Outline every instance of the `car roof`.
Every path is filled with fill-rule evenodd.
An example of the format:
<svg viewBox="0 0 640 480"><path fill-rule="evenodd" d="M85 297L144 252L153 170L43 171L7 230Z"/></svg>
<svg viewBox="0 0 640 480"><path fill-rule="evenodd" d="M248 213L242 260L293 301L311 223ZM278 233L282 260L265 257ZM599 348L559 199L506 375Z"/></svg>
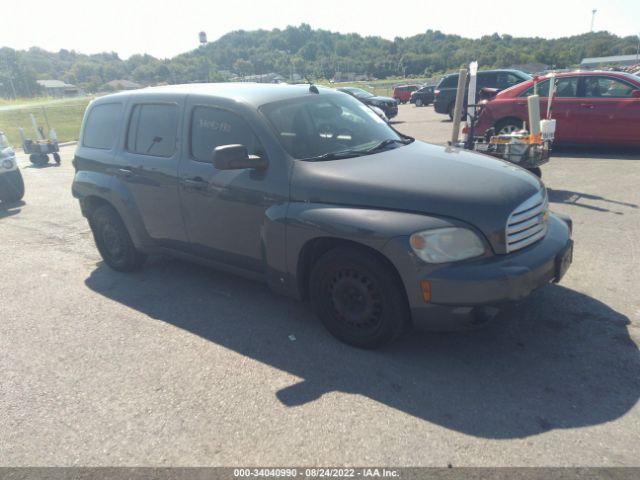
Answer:
<svg viewBox="0 0 640 480"><path fill-rule="evenodd" d="M527 76L532 76L525 72L515 69L493 69L489 70L478 70L478 74L491 73L505 73L503 72L512 73L523 74ZM460 74L456 72L457 73L451 73L444 76L446 77L457 76Z"/></svg>
<svg viewBox="0 0 640 480"><path fill-rule="evenodd" d="M185 84L150 87L111 94L97 99L95 103L100 103L118 98L129 98L144 99L144 97L173 96L185 96L190 95L220 97L247 104L256 108L267 103L315 94L310 89L310 85L305 84L301 85L253 83L245 83L231 82L227 83L217 83ZM317 91L321 94L336 94L333 89L317 86Z"/></svg>

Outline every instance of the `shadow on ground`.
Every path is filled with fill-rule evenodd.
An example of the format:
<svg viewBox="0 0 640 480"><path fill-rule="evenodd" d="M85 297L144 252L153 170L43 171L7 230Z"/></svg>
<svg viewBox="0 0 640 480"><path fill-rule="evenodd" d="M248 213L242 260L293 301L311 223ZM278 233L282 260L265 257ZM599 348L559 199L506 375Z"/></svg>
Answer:
<svg viewBox="0 0 640 480"><path fill-rule="evenodd" d="M640 160L640 148L634 147L593 146L554 146L553 152L553 156L557 157L572 158L605 159L610 160Z"/></svg>
<svg viewBox="0 0 640 480"><path fill-rule="evenodd" d="M100 263L85 282L90 289L146 315L151 319L169 323L238 353L299 377L302 381L278 391L261 391L256 394L275 395L285 405L293 408L314 401L326 393L336 391L362 395L400 411L444 427L478 437L499 439L527 437L551 430L591 426L615 420L629 411L638 401L640 394L640 354L628 331L629 319L599 301L561 286L552 285L538 291L528 300L503 312L494 323L483 330L464 334L433 334L417 332L382 351L362 351L341 344L332 338L313 317L306 305L272 294L265 286L187 263L158 258L138 274L119 274Z"/></svg>
<svg viewBox="0 0 640 480"><path fill-rule="evenodd" d="M586 209L602 212L609 212L618 215L623 215L627 209L635 210L639 208L637 204L610 199L597 195L587 193L555 189L548 187L547 189L549 201L553 203L561 203L574 205ZM587 203L583 200L600 202L617 210Z"/></svg>
<svg viewBox="0 0 640 480"><path fill-rule="evenodd" d="M25 205L25 201L9 202L0 202L0 219L12 216L17 214L21 212L21 207Z"/></svg>

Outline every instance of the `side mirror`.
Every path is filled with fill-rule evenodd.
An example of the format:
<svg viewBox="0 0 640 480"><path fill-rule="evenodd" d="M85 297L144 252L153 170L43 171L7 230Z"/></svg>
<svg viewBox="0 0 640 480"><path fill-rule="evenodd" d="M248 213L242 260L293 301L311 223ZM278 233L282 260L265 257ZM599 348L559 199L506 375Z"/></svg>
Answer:
<svg viewBox="0 0 640 480"><path fill-rule="evenodd" d="M640 98L640 90L633 90L631 93L631 97L634 98Z"/></svg>
<svg viewBox="0 0 640 480"><path fill-rule="evenodd" d="M228 170L245 169L249 168L258 169L266 168L267 164L267 160L259 156L253 155L248 155L246 146L238 144L232 144L215 147L213 154L212 161L216 169L223 170Z"/></svg>

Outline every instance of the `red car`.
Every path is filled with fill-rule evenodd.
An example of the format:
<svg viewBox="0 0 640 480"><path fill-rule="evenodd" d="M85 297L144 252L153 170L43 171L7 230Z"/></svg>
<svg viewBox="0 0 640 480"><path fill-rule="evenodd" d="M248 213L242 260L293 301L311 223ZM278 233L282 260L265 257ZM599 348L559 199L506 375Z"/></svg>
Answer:
<svg viewBox="0 0 640 480"><path fill-rule="evenodd" d="M558 73L556 92L552 105L552 118L556 119L555 144L599 144L640 146L640 77L622 72L591 72ZM534 93L534 83L537 83L537 91L540 96L541 117L546 118L549 87L549 77L538 77L503 91L487 102L476 126L475 135L483 135L490 127L495 127L495 133L508 133L523 127L523 123L528 121L527 97Z"/></svg>
<svg viewBox="0 0 640 480"><path fill-rule="evenodd" d="M418 85L400 85L394 87L393 96L399 103L406 103L410 101L411 97L411 93L419 89L421 87Z"/></svg>

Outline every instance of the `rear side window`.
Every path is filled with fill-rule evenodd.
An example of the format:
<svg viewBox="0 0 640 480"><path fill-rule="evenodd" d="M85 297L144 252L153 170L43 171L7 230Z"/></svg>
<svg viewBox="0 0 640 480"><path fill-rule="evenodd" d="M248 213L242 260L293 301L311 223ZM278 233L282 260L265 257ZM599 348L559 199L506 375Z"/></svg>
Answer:
<svg viewBox="0 0 640 480"><path fill-rule="evenodd" d="M82 145L86 147L92 148L109 150L114 146L118 132L118 130L121 120L122 108L122 104L118 103L110 103L93 106L90 111L84 129Z"/></svg>
<svg viewBox="0 0 640 480"><path fill-rule="evenodd" d="M218 108L201 106L193 108L191 130L191 155L198 161L210 161L214 149L219 146L234 144L240 144L246 147L249 155L264 155L258 139L247 122L238 115L230 111Z"/></svg>
<svg viewBox="0 0 640 480"><path fill-rule="evenodd" d="M175 152L178 118L178 107L174 104L139 104L134 106L131 116L127 137L127 150L132 153L161 157L171 157Z"/></svg>

